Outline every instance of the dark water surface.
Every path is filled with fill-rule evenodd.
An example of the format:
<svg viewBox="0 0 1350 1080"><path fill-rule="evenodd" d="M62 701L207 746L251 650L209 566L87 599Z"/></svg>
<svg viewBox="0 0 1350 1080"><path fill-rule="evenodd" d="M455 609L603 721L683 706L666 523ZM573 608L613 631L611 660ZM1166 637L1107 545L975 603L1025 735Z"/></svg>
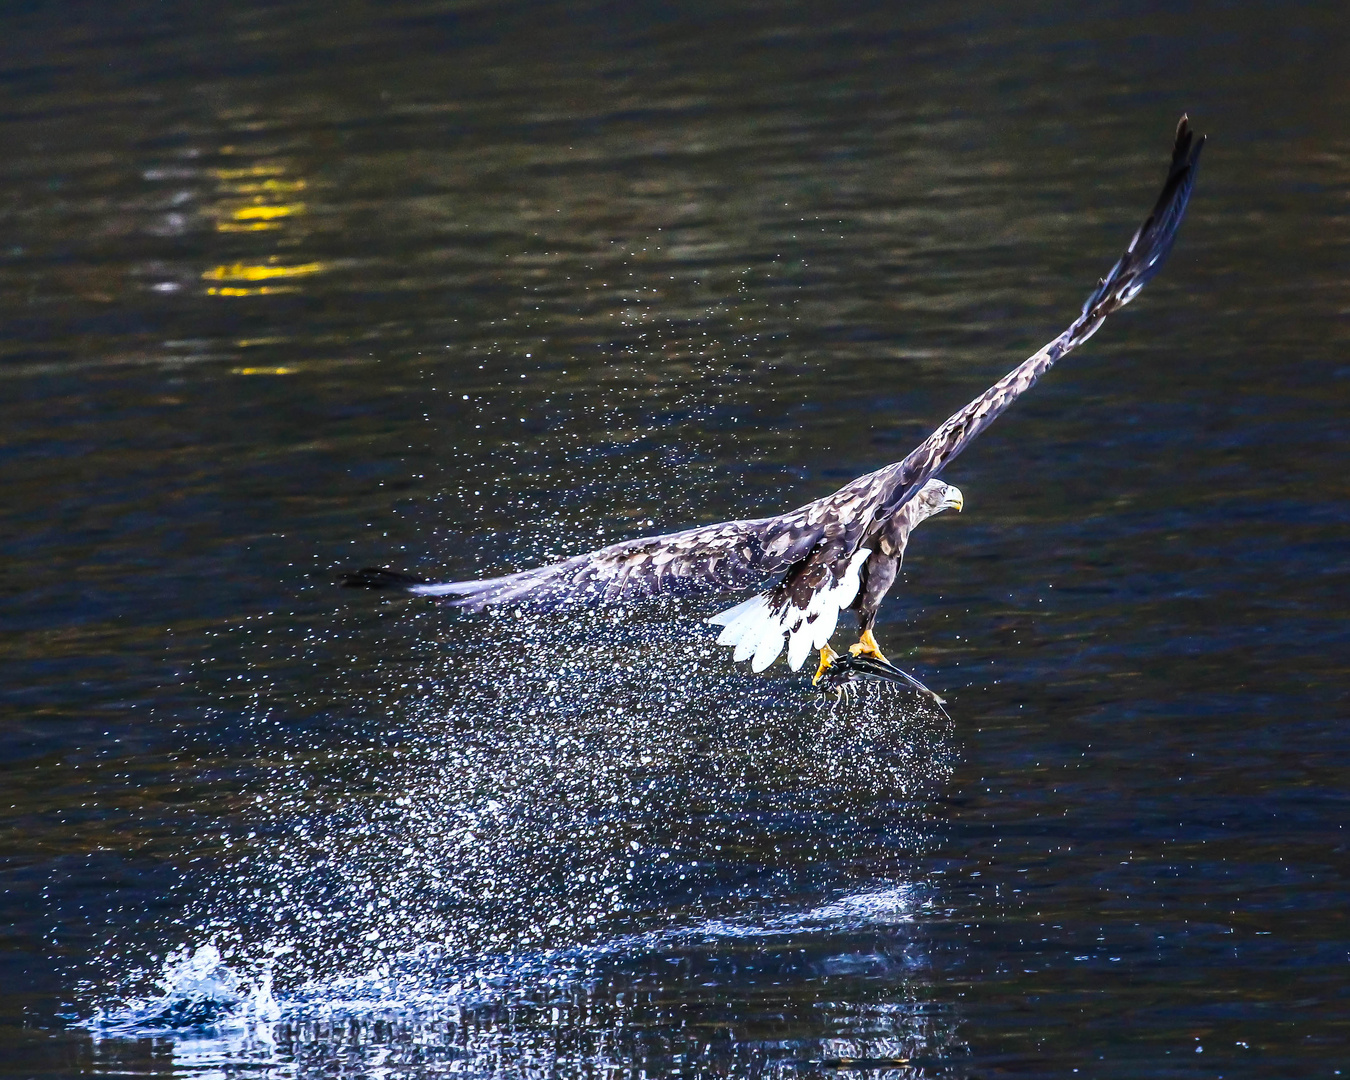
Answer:
<svg viewBox="0 0 1350 1080"><path fill-rule="evenodd" d="M1350 22L1342 5L938 5L10 4L0 15L0 479L1 1075L416 1076L442 1075L1330 1076L1350 1067L1350 736L1346 736L1350 355ZM906 452L935 424L1063 327L1151 203L1181 111L1212 137L1176 255L1162 277L950 468L967 508L923 526L878 632L885 648L950 697L951 721L894 695L821 712L799 673L736 669L700 621L726 598L575 619L466 616L330 586L329 568L380 563L446 576L516 568L641 532L787 509Z"/></svg>

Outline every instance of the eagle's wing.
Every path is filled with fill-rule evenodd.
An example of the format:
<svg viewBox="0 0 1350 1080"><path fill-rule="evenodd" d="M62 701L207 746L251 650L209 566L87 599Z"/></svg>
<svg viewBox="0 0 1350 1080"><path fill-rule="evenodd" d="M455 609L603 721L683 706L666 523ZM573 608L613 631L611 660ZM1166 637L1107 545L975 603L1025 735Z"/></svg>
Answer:
<svg viewBox="0 0 1350 1080"><path fill-rule="evenodd" d="M415 594L442 598L455 606L478 610L490 605L513 604L546 610L577 604L591 606L661 595L679 595L753 586L794 566L815 551L854 547L870 512L866 493L856 480L831 495L776 517L719 523L668 534L628 540L552 564L500 577L471 581L436 583L374 567L344 576L344 585L402 589Z"/></svg>
<svg viewBox="0 0 1350 1080"><path fill-rule="evenodd" d="M1108 316L1128 303L1157 274L1171 251L1195 182L1198 159L1206 138L1194 136L1184 115L1178 124L1168 176L1153 209L1133 237L1124 254L1087 299L1079 317L1065 331L944 422L906 458L873 474L886 493L876 506L876 521L885 521L954 458L1059 359L1093 336Z"/></svg>

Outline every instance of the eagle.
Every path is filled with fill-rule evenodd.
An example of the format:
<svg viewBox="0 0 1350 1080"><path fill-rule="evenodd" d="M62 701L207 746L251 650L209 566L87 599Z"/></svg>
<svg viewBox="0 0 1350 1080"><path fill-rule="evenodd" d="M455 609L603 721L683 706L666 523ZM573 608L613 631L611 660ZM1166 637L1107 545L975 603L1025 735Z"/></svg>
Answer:
<svg viewBox="0 0 1350 1080"><path fill-rule="evenodd" d="M819 659L814 681L819 682L839 656L830 646L841 611L855 612L860 638L848 652L888 664L873 634L879 606L894 583L913 530L925 520L948 509L962 510L963 493L937 477L980 433L1059 360L1094 335L1108 316L1128 304L1159 271L1172 248L1193 188L1204 137L1194 135L1184 114L1177 126L1168 173L1157 201L1117 262L1093 290L1069 327L948 419L906 457L855 479L831 494L777 516L726 522L627 540L537 568L503 576L469 581L435 582L385 568L368 568L343 576L348 586L401 589L474 611L504 605L537 610L616 604L662 595L688 595L760 587L763 591L705 620L721 629L717 643L734 648L734 662L750 661L753 671L764 671L787 648L787 664L795 672L814 651Z"/></svg>

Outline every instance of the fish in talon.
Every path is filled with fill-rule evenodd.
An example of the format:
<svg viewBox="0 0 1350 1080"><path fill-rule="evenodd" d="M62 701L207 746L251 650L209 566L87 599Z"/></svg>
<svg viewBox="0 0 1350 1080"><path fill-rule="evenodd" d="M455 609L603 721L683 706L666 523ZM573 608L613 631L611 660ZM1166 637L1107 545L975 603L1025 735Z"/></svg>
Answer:
<svg viewBox="0 0 1350 1080"><path fill-rule="evenodd" d="M914 676L888 661L879 660L867 655L850 653L834 660L815 683L821 693L840 692L857 693L860 687L875 684L882 685L887 684L904 686L935 705L946 715L945 699L929 688Z"/></svg>

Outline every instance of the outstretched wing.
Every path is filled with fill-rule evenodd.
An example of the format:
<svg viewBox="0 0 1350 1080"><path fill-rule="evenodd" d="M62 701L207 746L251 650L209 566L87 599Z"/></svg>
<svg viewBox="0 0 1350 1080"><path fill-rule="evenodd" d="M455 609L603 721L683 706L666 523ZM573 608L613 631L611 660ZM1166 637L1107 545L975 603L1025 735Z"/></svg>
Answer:
<svg viewBox="0 0 1350 1080"><path fill-rule="evenodd" d="M1186 116L1178 124L1167 180L1151 212L1135 234L1123 255L1086 301L1079 317L1061 334L948 419L901 462L883 468L877 475L886 494L876 508L876 521L884 521L967 447L983 430L1061 358L1094 335L1109 315L1127 304L1159 271L1172 248L1194 185L1198 160L1206 138L1193 135Z"/></svg>
<svg viewBox="0 0 1350 1080"><path fill-rule="evenodd" d="M370 568L343 576L343 584L359 587L401 589L415 594L443 598L453 605L476 610L496 604L516 604L546 610L577 604L589 606L661 595L683 595L752 586L787 570L821 548L855 548L875 494L855 480L833 494L776 517L720 523L667 534L624 541L553 564L505 576L475 581L435 583L392 571Z"/></svg>

